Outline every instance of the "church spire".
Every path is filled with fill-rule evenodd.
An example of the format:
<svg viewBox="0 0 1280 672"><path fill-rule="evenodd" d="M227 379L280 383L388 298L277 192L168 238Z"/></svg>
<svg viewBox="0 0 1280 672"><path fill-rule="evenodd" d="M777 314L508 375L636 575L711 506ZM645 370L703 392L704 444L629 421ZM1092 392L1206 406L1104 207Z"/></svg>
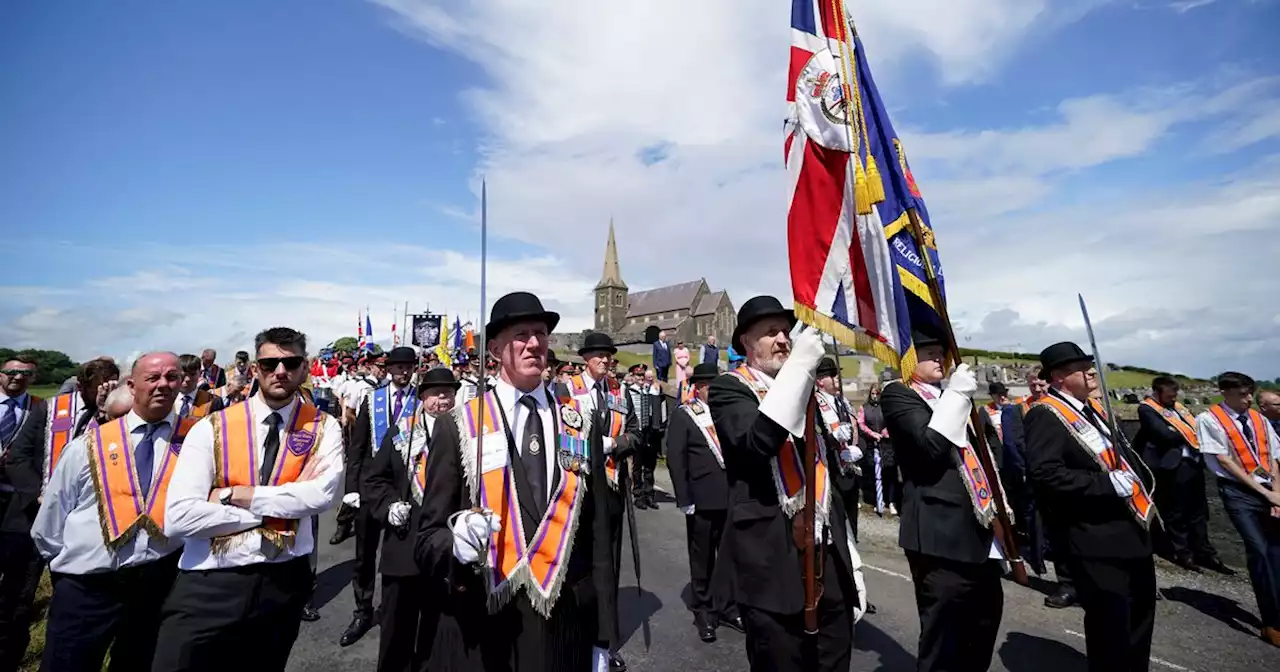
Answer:
<svg viewBox="0 0 1280 672"><path fill-rule="evenodd" d="M602 276L595 289L611 288L628 289L621 277L616 244L613 219L611 217L610 222Z"/></svg>

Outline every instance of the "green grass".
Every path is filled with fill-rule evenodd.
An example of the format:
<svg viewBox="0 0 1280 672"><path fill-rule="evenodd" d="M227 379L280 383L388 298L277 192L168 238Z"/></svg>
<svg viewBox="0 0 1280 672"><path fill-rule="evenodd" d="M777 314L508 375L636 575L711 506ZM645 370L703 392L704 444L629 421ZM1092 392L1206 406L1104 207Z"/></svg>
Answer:
<svg viewBox="0 0 1280 672"><path fill-rule="evenodd" d="M37 386L33 385L28 388L29 394L45 399L49 399L57 395L57 392L61 385L51 385Z"/></svg>
<svg viewBox="0 0 1280 672"><path fill-rule="evenodd" d="M30 642L19 668L23 672L34 672L38 670L45 646L46 624L46 616L48 607L52 594L52 588L49 573L45 571L40 581L32 609L32 624L30 628Z"/></svg>

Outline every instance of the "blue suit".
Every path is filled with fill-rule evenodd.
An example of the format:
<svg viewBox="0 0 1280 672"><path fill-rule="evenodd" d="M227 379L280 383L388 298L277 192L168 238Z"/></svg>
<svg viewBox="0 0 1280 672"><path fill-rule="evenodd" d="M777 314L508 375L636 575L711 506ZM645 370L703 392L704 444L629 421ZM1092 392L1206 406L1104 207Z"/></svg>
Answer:
<svg viewBox="0 0 1280 672"><path fill-rule="evenodd" d="M672 357L669 345L666 341L655 341L652 347L652 361L658 380L665 382L668 380L668 371L672 363Z"/></svg>

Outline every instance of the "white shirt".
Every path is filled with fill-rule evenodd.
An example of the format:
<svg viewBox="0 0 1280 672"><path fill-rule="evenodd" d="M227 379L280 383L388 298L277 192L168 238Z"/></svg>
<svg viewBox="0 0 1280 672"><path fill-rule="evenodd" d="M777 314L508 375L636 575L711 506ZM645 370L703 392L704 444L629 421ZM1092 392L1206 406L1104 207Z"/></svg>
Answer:
<svg viewBox="0 0 1280 672"><path fill-rule="evenodd" d="M344 469L340 424L331 415L321 414L324 423L321 438L298 481L275 486L255 486L253 499L248 509L208 501L214 482L213 422L206 418L195 425L187 436L169 488L165 516L165 533L172 537L187 537L179 567L184 570L201 570L284 561L309 555L315 545L310 524L300 524L297 529L295 543L272 558L262 551L269 544L256 535L247 535L221 555L210 553L210 538L246 531L259 526L264 517L302 520L330 509L337 500ZM273 411L258 394L249 401L254 421L255 448L258 464L262 460L270 415ZM299 403L296 397L289 405L276 411L282 418L281 428L290 426ZM286 450L286 438L281 436L281 449Z"/></svg>
<svg viewBox="0 0 1280 672"><path fill-rule="evenodd" d="M1205 457L1206 463L1217 476L1235 481L1238 480L1221 465L1218 456L1235 454L1225 431L1215 416L1209 411L1205 411L1196 417L1196 430L1201 452ZM1269 448L1269 454L1273 457L1280 453L1280 442L1268 423L1264 420ZM1245 417L1223 404L1222 407L1236 423L1238 429L1242 428ZM1265 480L1255 475L1253 479L1262 485ZM1273 469L1275 465L1265 465L1269 469ZM1255 436L1255 442L1263 438Z"/></svg>
<svg viewBox="0 0 1280 672"><path fill-rule="evenodd" d="M173 412L177 415L181 416L181 411L185 400L189 400L188 413L194 408L197 391L189 393L179 392L173 404Z"/></svg>
<svg viewBox="0 0 1280 672"><path fill-rule="evenodd" d="M145 530L140 530L132 540L114 552L107 549L104 543L97 495L90 469L86 436L82 435L69 443L63 452L44 491L42 504L32 527L31 536L39 552L50 564L51 572L79 575L108 572L157 560L182 548L183 541L171 535L168 540L151 537ZM163 457L169 446L169 439L178 417L171 413L164 421L168 425L158 429L153 436L153 472L152 489L158 487ZM131 411L125 418L134 445L143 438L148 423ZM167 501L172 501L172 488Z"/></svg>
<svg viewBox="0 0 1280 672"><path fill-rule="evenodd" d="M1049 392L1072 407L1088 422L1090 421L1090 415L1085 409L1085 404L1072 395L1057 388L1051 387ZM1110 429L1107 423L1099 418L1100 422L1090 424L1096 427L1104 437L1109 439L1111 435Z"/></svg>
<svg viewBox="0 0 1280 672"><path fill-rule="evenodd" d="M518 401L525 396L532 396L537 405L538 413L542 421L544 445L548 453L546 461L547 469L546 480L548 495L548 501L551 496L555 470L559 468L554 449L558 444L558 438L554 434L558 425L553 423L552 409L547 401L551 396L544 383L540 382L537 387L526 395L504 380L499 379L496 384L495 391L499 403L509 422L517 454L523 456L523 433L529 414L525 406Z"/></svg>
<svg viewBox="0 0 1280 672"><path fill-rule="evenodd" d="M358 411L366 396L380 385L384 381L373 381L367 378L362 377L356 379L350 383L347 388L347 407L354 411Z"/></svg>
<svg viewBox="0 0 1280 672"><path fill-rule="evenodd" d="M584 371L582 375L583 380L589 391L588 393L579 398L588 406L593 413L599 409L596 408L597 398L597 393L596 389L597 381L591 376L589 372ZM605 454L610 454L614 451L615 443L614 438L607 436L603 436L603 443ZM606 396L609 394L606 382Z"/></svg>

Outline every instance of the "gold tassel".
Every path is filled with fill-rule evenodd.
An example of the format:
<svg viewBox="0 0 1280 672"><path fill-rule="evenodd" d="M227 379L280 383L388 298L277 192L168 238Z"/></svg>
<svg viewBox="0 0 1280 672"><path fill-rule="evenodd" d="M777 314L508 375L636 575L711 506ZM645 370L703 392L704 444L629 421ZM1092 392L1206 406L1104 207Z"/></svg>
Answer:
<svg viewBox="0 0 1280 672"><path fill-rule="evenodd" d="M867 177L861 161L855 154L853 157L855 164L855 183L854 188L855 208L857 215L869 215L872 211L872 206L868 190Z"/></svg>
<svg viewBox="0 0 1280 672"><path fill-rule="evenodd" d="M876 204L884 202L886 198L882 179L877 164L873 155L868 151L866 173L868 186L869 203Z"/></svg>

